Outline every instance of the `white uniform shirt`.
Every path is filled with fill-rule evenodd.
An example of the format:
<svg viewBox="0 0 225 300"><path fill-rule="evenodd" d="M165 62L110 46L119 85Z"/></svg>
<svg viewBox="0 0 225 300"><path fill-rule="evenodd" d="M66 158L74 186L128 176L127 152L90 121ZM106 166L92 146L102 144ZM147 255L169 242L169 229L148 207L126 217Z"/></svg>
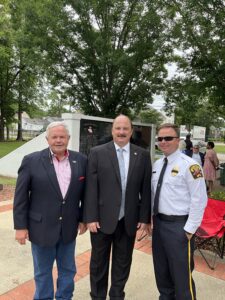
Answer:
<svg viewBox="0 0 225 300"><path fill-rule="evenodd" d="M190 233L195 233L195 232L201 223L205 207L208 199L206 189L205 181L203 175L202 168L193 159L177 150L167 157L168 161L167 167L164 176L159 199L159 213L167 215L189 215L188 219L184 227L184 230ZM154 198L159 177L163 164L164 156L153 164L152 180L152 200Z"/></svg>

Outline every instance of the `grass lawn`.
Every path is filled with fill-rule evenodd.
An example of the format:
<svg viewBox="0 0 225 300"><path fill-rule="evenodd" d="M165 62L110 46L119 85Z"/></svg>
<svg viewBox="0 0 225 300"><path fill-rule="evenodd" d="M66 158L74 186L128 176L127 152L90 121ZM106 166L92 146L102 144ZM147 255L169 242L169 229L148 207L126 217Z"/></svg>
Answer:
<svg viewBox="0 0 225 300"><path fill-rule="evenodd" d="M0 142L0 158L6 155L11 152L25 143L27 142L24 141L9 141L5 142Z"/></svg>
<svg viewBox="0 0 225 300"><path fill-rule="evenodd" d="M225 145L215 145L214 151L215 149L216 153L220 153L225 154Z"/></svg>
<svg viewBox="0 0 225 300"><path fill-rule="evenodd" d="M8 141L6 142L0 142L0 158L6 155L11 152L25 143L25 141ZM3 176L0 176L0 184L11 185L15 186L16 182L16 178L7 177Z"/></svg>
<svg viewBox="0 0 225 300"><path fill-rule="evenodd" d="M16 182L16 178L7 177L3 176L0 176L0 184L7 185L11 185L15 186Z"/></svg>

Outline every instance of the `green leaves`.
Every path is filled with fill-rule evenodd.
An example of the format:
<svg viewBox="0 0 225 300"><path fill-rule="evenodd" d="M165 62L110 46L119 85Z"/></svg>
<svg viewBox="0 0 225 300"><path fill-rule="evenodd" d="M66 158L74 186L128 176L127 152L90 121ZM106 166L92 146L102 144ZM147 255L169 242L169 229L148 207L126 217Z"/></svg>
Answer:
<svg viewBox="0 0 225 300"><path fill-rule="evenodd" d="M48 74L53 81L60 85L65 81L69 84L63 92L74 98L74 104L78 105L85 113L113 117L121 111L128 111L132 108L139 109L152 101L152 93L160 90L162 86L159 79L164 77L167 72L163 65L168 54L168 45L164 44L165 39L163 29L162 19L154 8L154 0L153 5L149 5L149 1L93 1L59 1L56 6L54 1L49 1L46 5L42 3L36 11L36 22L29 21L31 29L39 40L40 46L45 53L45 62L48 67ZM54 14L45 13L54 3Z"/></svg>

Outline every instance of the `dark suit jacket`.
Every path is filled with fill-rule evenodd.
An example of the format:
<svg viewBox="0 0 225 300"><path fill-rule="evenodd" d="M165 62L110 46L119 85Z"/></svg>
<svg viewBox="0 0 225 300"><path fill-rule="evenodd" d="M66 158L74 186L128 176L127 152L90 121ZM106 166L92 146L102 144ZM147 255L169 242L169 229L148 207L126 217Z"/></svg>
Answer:
<svg viewBox="0 0 225 300"><path fill-rule="evenodd" d="M14 202L14 229L28 229L30 241L40 246L53 246L58 242L61 233L64 243L72 242L76 238L77 232L78 224L82 217L82 206L84 193L86 170L86 157L79 153L73 151L69 151L69 160L71 167L71 181L65 198L63 199L57 179L53 163L52 162L49 149L48 149L25 156L19 169Z"/></svg>
<svg viewBox="0 0 225 300"><path fill-rule="evenodd" d="M99 222L101 227L101 231L107 234L113 233L117 225L119 215L122 193L120 175L118 161L115 147L113 141L106 144L92 148L90 154L88 162L88 167L84 209L84 221L88 223L93 222ZM150 223L151 197L151 166L149 153L145 150L135 145L130 144L130 158L128 175L127 180L125 204L125 226L127 233L131 236L135 235L136 231L137 222Z"/></svg>

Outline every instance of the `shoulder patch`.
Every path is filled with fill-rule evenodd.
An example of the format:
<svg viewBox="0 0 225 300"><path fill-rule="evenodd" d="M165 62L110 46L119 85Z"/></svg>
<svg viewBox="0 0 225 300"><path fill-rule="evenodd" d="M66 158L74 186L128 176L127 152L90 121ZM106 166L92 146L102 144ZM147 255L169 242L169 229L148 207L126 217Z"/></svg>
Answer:
<svg viewBox="0 0 225 300"><path fill-rule="evenodd" d="M193 164L195 165L191 165L189 168L190 171L194 179L201 178L203 177L202 171L199 165L197 164Z"/></svg>

